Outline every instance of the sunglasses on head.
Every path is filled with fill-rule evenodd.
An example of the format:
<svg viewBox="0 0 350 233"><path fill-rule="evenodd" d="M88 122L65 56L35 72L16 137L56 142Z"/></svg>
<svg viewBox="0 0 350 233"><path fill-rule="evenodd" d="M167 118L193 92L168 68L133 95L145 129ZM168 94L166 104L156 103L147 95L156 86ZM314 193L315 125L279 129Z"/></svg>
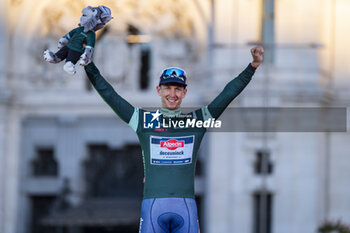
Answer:
<svg viewBox="0 0 350 233"><path fill-rule="evenodd" d="M162 74L162 78L164 79L171 78L178 78L182 80L183 82L185 77L186 78L185 72L181 69L177 68L167 68L169 69L165 69Z"/></svg>

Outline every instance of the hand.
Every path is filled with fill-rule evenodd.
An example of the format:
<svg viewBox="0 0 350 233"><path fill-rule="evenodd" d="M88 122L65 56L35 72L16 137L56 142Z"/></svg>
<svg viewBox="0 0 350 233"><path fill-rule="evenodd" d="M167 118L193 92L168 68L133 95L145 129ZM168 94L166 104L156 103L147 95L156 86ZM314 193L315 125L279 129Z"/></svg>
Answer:
<svg viewBox="0 0 350 233"><path fill-rule="evenodd" d="M261 64L263 60L263 56L264 50L262 46L257 46L255 47L250 50L253 58L253 62L252 60L251 65L255 68L256 68Z"/></svg>
<svg viewBox="0 0 350 233"><path fill-rule="evenodd" d="M92 60L93 48L85 48L85 52L80 56L80 61L79 59L78 64L83 65L81 66L85 66L89 64Z"/></svg>
<svg viewBox="0 0 350 233"><path fill-rule="evenodd" d="M60 49L64 47L69 41L66 37L66 36L62 37L58 42L58 49Z"/></svg>
<svg viewBox="0 0 350 233"><path fill-rule="evenodd" d="M80 57L79 61L78 62L79 65L84 66L86 66L89 62L90 64L89 58L88 58L86 53L84 52Z"/></svg>

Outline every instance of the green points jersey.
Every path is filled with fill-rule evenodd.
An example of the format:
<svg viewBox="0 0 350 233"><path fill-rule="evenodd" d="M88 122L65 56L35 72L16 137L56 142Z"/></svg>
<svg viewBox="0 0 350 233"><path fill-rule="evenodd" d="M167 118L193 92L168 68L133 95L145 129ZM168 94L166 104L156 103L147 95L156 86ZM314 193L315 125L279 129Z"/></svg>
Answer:
<svg viewBox="0 0 350 233"><path fill-rule="evenodd" d="M206 129L181 122L191 122L195 120L205 121L209 119L217 119L229 104L246 86L250 81L256 69L249 65L244 71L226 85L224 89L209 105L185 114L178 110L171 110L160 108L160 110L155 112L148 111L140 108L134 107L121 97L102 76L94 64L90 63L85 68L87 74L90 81L97 91L105 101L123 121L125 121L136 133L139 139L141 145L144 167L145 182L144 187L144 198L177 197L194 198L194 188L195 168L198 150Z"/></svg>

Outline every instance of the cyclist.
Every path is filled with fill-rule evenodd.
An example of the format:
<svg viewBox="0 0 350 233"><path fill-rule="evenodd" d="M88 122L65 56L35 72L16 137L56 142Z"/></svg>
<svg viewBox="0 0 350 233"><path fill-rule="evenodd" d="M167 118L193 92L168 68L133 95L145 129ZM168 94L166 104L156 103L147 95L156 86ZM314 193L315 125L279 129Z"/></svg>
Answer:
<svg viewBox="0 0 350 233"><path fill-rule="evenodd" d="M261 63L263 59L263 49L260 45L251 49L251 53L253 60L239 75L228 83L220 94L208 105L185 115L180 112L181 103L187 92L186 75L184 71L178 68L171 68L165 69L160 77L159 84L156 88L158 94L161 98L161 108L155 112L150 112L133 106L123 99L103 77L93 62L84 67L90 81L96 90L117 115L131 127L137 134L141 145L144 167L144 194L141 210L140 233L199 233L199 227L196 204L194 198L194 175L197 153L206 128L194 127L180 127L180 121L190 120L205 121L211 119L217 119L229 104L246 86L250 81L256 69ZM170 121L174 124L167 125L163 124Z"/></svg>

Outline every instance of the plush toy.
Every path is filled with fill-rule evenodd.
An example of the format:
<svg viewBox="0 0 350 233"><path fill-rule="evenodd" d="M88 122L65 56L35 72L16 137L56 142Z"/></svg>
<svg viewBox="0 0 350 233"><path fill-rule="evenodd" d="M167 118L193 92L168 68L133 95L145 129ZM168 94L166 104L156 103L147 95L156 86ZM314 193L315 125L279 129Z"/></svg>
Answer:
<svg viewBox="0 0 350 233"><path fill-rule="evenodd" d="M105 6L101 6L95 7L88 6L82 10L82 15L80 19L79 27L75 28L60 39L58 43L58 51L54 53L46 49L43 55L45 60L49 62L55 64L60 62L65 59L65 63L63 69L68 73L74 75L76 72L75 66L78 61L80 65L86 66L90 62L93 53L95 42L95 32L100 29L104 27L106 23L112 19L111 12L109 8Z"/></svg>

